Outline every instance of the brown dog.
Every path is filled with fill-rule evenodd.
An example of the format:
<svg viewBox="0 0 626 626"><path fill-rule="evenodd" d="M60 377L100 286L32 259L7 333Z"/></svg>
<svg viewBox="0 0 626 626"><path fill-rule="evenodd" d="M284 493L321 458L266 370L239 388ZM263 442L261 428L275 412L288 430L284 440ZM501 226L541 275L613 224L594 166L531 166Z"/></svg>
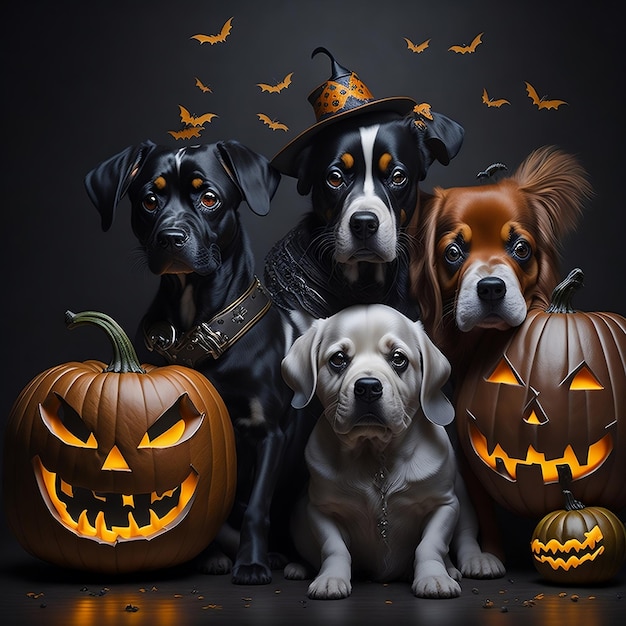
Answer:
<svg viewBox="0 0 626 626"><path fill-rule="evenodd" d="M562 237L574 228L581 212L583 201L592 194L583 169L574 157L552 147L543 147L531 153L511 176L494 183L472 187L435 188L432 197L425 201L422 212L414 217L409 230L419 243L410 264L411 295L420 308L425 328L453 364L453 377L458 378L462 369L463 358L486 329L504 330L521 325L530 306L547 306L553 289L559 281L559 250Z"/></svg>
<svg viewBox="0 0 626 626"><path fill-rule="evenodd" d="M575 158L553 147L543 147L531 153L511 176L494 183L475 187L435 188L432 196L424 202L422 212L413 219L409 231L418 243L409 268L411 297L420 307L424 326L435 343L451 362L453 385L463 378L468 357L484 334L508 330L522 324L530 307L546 307L559 278L560 243L564 235L573 229L581 213L583 201L591 196L591 188L583 169ZM479 519L482 550L504 557L490 497L465 466L465 461L460 454L459 463Z"/></svg>

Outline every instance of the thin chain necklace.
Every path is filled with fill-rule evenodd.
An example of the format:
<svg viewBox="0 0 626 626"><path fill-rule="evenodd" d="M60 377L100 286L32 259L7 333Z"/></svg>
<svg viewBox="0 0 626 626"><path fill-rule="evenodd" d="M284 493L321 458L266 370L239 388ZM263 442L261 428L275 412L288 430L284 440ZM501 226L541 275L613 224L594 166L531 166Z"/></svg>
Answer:
<svg viewBox="0 0 626 626"><path fill-rule="evenodd" d="M390 486L386 482L388 471L386 467L384 454L381 454L380 461L380 466L374 476L374 485L378 491L380 502L380 515L378 516L377 527L382 540L386 545L388 538L389 523L388 516L388 503L387 496Z"/></svg>

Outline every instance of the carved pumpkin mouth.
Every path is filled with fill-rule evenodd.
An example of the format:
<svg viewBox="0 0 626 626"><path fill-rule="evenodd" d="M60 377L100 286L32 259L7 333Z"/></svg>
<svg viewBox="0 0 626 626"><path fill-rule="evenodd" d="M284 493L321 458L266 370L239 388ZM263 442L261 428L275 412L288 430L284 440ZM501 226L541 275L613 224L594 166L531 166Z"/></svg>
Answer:
<svg viewBox="0 0 626 626"><path fill-rule="evenodd" d="M545 544L536 538L532 541L531 546L533 556L538 562L547 563L553 570L562 569L567 571L571 568L576 568L588 561L593 561L604 552L604 545L597 546L604 538L600 528L596 525L589 531L584 533L586 540L570 539L562 543L553 538Z"/></svg>
<svg viewBox="0 0 626 626"><path fill-rule="evenodd" d="M469 435L474 451L481 460L495 472L510 481L516 481L519 467L535 465L541 469L544 484L557 483L559 480L558 465L570 465L573 480L579 480L592 473L603 464L612 452L613 446L611 435L607 434L588 448L588 460L586 464L580 463L572 447L568 444L560 458L546 459L545 453L536 451L531 444L527 450L526 457L522 459L509 456L498 443L494 448L493 452L489 453L487 439L479 430L475 424L468 421Z"/></svg>
<svg viewBox="0 0 626 626"><path fill-rule="evenodd" d="M120 542L139 540L149 540L173 528L185 518L193 502L199 478L194 469L181 484L161 494L155 492L129 495L118 493L102 493L83 488L73 487L55 473L45 468L38 455L33 460L34 471L42 497L52 515L69 531L82 538L90 539L102 544L114 545Z"/></svg>

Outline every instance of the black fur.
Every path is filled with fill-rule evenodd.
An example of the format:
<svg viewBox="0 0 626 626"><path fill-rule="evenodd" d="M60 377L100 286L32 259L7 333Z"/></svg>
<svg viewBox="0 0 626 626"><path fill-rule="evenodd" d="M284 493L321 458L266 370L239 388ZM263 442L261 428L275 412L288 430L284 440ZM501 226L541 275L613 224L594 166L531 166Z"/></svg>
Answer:
<svg viewBox="0 0 626 626"><path fill-rule="evenodd" d="M254 279L254 258L237 210L244 200L255 213L265 216L281 176L262 156L233 140L175 150L149 142L128 148L99 165L86 176L85 183L88 195L101 214L103 230L111 226L118 201L127 193L132 207L131 224L151 271L161 276L159 289L144 319L144 327L163 320L183 332L211 318L242 295ZM292 495L292 488L283 484L296 479L298 468L285 468L282 463L288 445L293 459L302 461L305 440L298 443L290 405L292 393L282 380L279 367L286 350L286 340L281 317L276 307L270 306L269 311L240 339L216 360L209 356L198 367L216 387L229 410L236 436L238 472L236 501L229 520L232 527L240 531L236 556L232 553L232 581L239 584L265 584L271 581L271 562L269 545L270 505L277 486L282 492ZM221 555L219 559L212 544L201 562L201 569L216 573L227 571L231 563ZM282 511L275 501L279 518L277 525L282 524ZM259 405L255 415L251 410L251 402Z"/></svg>
<svg viewBox="0 0 626 626"><path fill-rule="evenodd" d="M302 312L314 318L327 317L350 305L358 303L383 303L394 307L414 320L419 316L418 308L408 299L408 270L410 241L404 229L419 206L419 181L423 180L430 165L436 160L446 165L457 153L462 143L463 129L455 122L437 113L426 127L417 125L413 116L404 117L376 114L359 116L334 124L317 135L298 157L297 190L302 195L311 194L312 210L282 239L275 244L265 259L265 281L275 302L288 313ZM374 145L373 166L374 193L394 216L396 231L394 258L381 260L373 255L360 260L356 257L346 263L337 261L337 231L347 206L363 183L366 165L362 153L360 129L373 124L380 124ZM329 176L341 175L341 185L329 184ZM348 153L354 157L354 162L348 166L341 156ZM355 228L350 220L351 235L356 238ZM367 206L359 213L367 213ZM364 237L363 248L368 248Z"/></svg>

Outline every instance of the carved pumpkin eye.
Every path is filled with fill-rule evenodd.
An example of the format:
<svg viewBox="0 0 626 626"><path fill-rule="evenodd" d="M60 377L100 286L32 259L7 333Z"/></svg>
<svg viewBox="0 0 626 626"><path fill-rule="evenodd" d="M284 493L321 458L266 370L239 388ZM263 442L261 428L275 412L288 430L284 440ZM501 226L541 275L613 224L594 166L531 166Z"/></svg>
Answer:
<svg viewBox="0 0 626 626"><path fill-rule="evenodd" d="M573 371L564 381L568 384L570 390L600 390L605 388L591 371L587 365L583 362L580 366Z"/></svg>
<svg viewBox="0 0 626 626"><path fill-rule="evenodd" d="M521 378L505 356L498 364L491 374L486 380L488 382L519 386L524 384Z"/></svg>
<svg viewBox="0 0 626 626"><path fill-rule="evenodd" d="M199 413L189 398L187 394L183 394L171 408L161 415L153 425L149 428L137 448L163 448L175 446L187 440L194 435L201 425L204 418L204 414Z"/></svg>
<svg viewBox="0 0 626 626"><path fill-rule="evenodd" d="M44 402L39 405L39 412L42 420L50 432L64 443L71 446L96 449L98 445L93 433L88 427L77 412L59 394L55 393L47 398Z"/></svg>

